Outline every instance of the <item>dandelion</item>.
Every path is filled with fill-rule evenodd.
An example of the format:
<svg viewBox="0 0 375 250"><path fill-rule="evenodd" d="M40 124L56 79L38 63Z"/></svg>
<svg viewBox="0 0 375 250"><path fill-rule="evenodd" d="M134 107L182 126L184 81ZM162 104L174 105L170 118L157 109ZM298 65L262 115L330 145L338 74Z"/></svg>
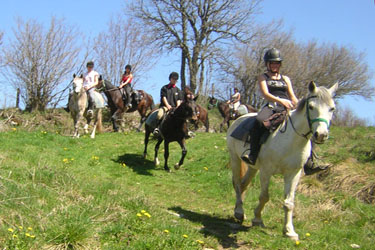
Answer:
<svg viewBox="0 0 375 250"><path fill-rule="evenodd" d="M24 234L28 237L32 236L28 233L26 233Z"/></svg>
<svg viewBox="0 0 375 250"><path fill-rule="evenodd" d="M164 232L165 233L167 233L168 235L169 231L170 230L165 229Z"/></svg>
<svg viewBox="0 0 375 250"><path fill-rule="evenodd" d="M18 226L18 227L21 231L23 228L22 226Z"/></svg>
<svg viewBox="0 0 375 250"><path fill-rule="evenodd" d="M14 232L15 231L11 228L8 228L9 233L10 232Z"/></svg>
<svg viewBox="0 0 375 250"><path fill-rule="evenodd" d="M121 164L123 165L121 166L126 167L126 164L124 163Z"/></svg>
<svg viewBox="0 0 375 250"><path fill-rule="evenodd" d="M30 238L35 238L37 236L33 235L30 235Z"/></svg>
<svg viewBox="0 0 375 250"><path fill-rule="evenodd" d="M16 128L12 128L13 131L16 131L18 129Z"/></svg>
<svg viewBox="0 0 375 250"><path fill-rule="evenodd" d="M188 235L184 234L183 236L184 238L188 238Z"/></svg>
<svg viewBox="0 0 375 250"><path fill-rule="evenodd" d="M95 160L99 160L99 157L97 156L92 156L92 159Z"/></svg>
<svg viewBox="0 0 375 250"><path fill-rule="evenodd" d="M71 158L71 161L74 161L74 158Z"/></svg>
<svg viewBox="0 0 375 250"><path fill-rule="evenodd" d="M68 163L69 161L69 159L65 158L63 159L63 163Z"/></svg>
<svg viewBox="0 0 375 250"><path fill-rule="evenodd" d="M204 167L204 170L208 171L208 168L206 167Z"/></svg>
<svg viewBox="0 0 375 250"><path fill-rule="evenodd" d="M18 235L14 234L11 236L14 238L18 238Z"/></svg>
<svg viewBox="0 0 375 250"><path fill-rule="evenodd" d="M196 240L196 242L202 245L204 244L204 242L200 240Z"/></svg>
<svg viewBox="0 0 375 250"><path fill-rule="evenodd" d="M310 237L311 236L310 233L306 233L306 235L305 233L306 237Z"/></svg>
<svg viewBox="0 0 375 250"><path fill-rule="evenodd" d="M63 147L64 151L68 150L68 148L64 147L64 149Z"/></svg>
<svg viewBox="0 0 375 250"><path fill-rule="evenodd" d="M300 241L296 240L298 241L295 241L295 243L297 246L300 245Z"/></svg>
<svg viewBox="0 0 375 250"><path fill-rule="evenodd" d="M145 210L141 210L141 213L145 214L147 212Z"/></svg>
<svg viewBox="0 0 375 250"><path fill-rule="evenodd" d="M30 231L32 231L34 229L31 227L26 228Z"/></svg>
<svg viewBox="0 0 375 250"><path fill-rule="evenodd" d="M326 221L325 219L324 223L328 223L327 219Z"/></svg>
<svg viewBox="0 0 375 250"><path fill-rule="evenodd" d="M136 217L142 217L142 214L140 213L135 214L138 216Z"/></svg>
<svg viewBox="0 0 375 250"><path fill-rule="evenodd" d="M146 213L143 214L149 218L151 218L151 215L150 214L146 212Z"/></svg>

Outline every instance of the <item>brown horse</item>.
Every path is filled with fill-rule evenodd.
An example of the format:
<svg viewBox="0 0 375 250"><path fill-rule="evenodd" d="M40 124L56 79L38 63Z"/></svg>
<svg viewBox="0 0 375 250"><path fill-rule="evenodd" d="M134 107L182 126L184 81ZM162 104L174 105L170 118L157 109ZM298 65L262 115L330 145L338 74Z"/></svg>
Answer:
<svg viewBox="0 0 375 250"><path fill-rule="evenodd" d="M196 110L197 120L193 121L193 119L191 122L194 126L196 131L198 128L199 122L202 122L204 125L206 129L205 132L209 132L209 125L208 112L205 108L198 104L196 106Z"/></svg>
<svg viewBox="0 0 375 250"><path fill-rule="evenodd" d="M224 119L222 123L220 125L220 132L222 132L222 126L223 128L224 124L227 124L228 129L230 125L230 120L234 120L238 118L240 115L235 113L234 115L231 115L229 104L224 101L220 101L218 100L214 97L210 97L209 100L208 109L210 110L215 107L217 107L218 108L221 115ZM246 104L243 104L241 105L245 105L249 113L257 112L257 109L256 109L250 105Z"/></svg>
<svg viewBox="0 0 375 250"><path fill-rule="evenodd" d="M165 158L164 169L169 172L171 171L168 166L169 148L169 143L172 142L177 141L181 147L182 151L182 155L179 162L175 165L175 169L179 169L182 165L187 152L185 145L185 141L188 137L188 129L187 120L191 119L196 120L197 118L195 110L196 110L196 106L195 101L197 97L193 99L189 98L188 99L185 94L185 100L175 109L169 112L165 118L162 122L160 126L160 136L157 137L158 140L155 146L155 154L154 161L155 165L159 165L158 152L160 145L164 139L164 160ZM144 143L145 144L144 151L144 156L146 159L147 153L147 147L150 135L154 129L150 124L149 119L153 119L153 114L148 117L145 126L145 130L146 128Z"/></svg>
<svg viewBox="0 0 375 250"><path fill-rule="evenodd" d="M108 104L110 108L111 114L111 119L113 126L114 131L118 133L119 129L117 123L118 121L122 121L123 114L124 112L129 113L137 111L141 115L140 124L136 131L140 131L142 126L145 121L147 117L147 110L150 109L150 110L154 109L154 102L152 96L148 94L142 90L137 90L139 96L139 101L137 101L137 93L134 92L132 95L132 108L128 109L125 106L122 96L121 90L117 87L111 84L108 80L104 80L100 79L99 86L100 89L103 90L107 98Z"/></svg>

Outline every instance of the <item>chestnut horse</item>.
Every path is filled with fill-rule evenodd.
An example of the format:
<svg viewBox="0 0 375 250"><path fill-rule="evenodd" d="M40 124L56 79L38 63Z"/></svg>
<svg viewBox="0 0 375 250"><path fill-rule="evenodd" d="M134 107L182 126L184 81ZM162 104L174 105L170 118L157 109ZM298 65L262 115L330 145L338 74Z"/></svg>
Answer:
<svg viewBox="0 0 375 250"><path fill-rule="evenodd" d="M118 132L119 130L117 122L122 120L123 114L124 112L129 113L137 111L141 115L140 124L136 131L140 131L142 126L145 121L147 117L147 110L150 109L150 110L154 109L154 102L152 96L148 94L142 90L137 90L141 97L138 103L133 96L137 94L132 92L132 107L129 109L126 108L123 100L121 90L117 87L111 84L108 80L104 80L100 79L99 84L99 88L104 91L105 96L106 95L108 103L111 113L111 119L113 126L114 131Z"/></svg>
<svg viewBox="0 0 375 250"><path fill-rule="evenodd" d="M208 108L210 110L215 107L217 107L218 108L221 115L224 119L222 123L220 125L220 132L222 132L222 127L225 125L223 124L227 124L228 129L230 125L230 120L234 120L238 118L240 116L238 115L232 116L231 117L229 104L224 101L220 101L214 97L210 97L209 99L209 103ZM246 104L240 104L246 106L248 113L252 113L257 112L257 109L256 109L250 105Z"/></svg>
<svg viewBox="0 0 375 250"><path fill-rule="evenodd" d="M198 128L199 121L200 123L201 121L204 125L206 129L205 128L205 132L209 132L209 125L208 112L205 108L198 104L196 106L196 110L197 120L193 121L193 119L191 122L194 126L196 131Z"/></svg>

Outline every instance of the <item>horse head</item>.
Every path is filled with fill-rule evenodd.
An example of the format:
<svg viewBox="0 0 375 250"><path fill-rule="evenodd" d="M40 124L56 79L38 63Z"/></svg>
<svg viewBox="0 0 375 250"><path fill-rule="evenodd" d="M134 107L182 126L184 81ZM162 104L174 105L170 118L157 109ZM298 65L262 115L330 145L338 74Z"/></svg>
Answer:
<svg viewBox="0 0 375 250"><path fill-rule="evenodd" d="M208 108L210 111L213 107L217 105L218 101L215 97L211 96L212 97L209 97L208 104Z"/></svg>
<svg viewBox="0 0 375 250"><path fill-rule="evenodd" d="M198 96L193 97L189 97L186 93L183 101L177 109L176 108L175 114L185 119L190 119L194 121L197 121L198 119L196 109L197 111L197 106L196 101L198 97Z"/></svg>
<svg viewBox="0 0 375 250"><path fill-rule="evenodd" d="M74 74L73 77L73 91L75 94L79 94L82 90L83 86L83 75L81 74L80 76L76 76L76 74Z"/></svg>
<svg viewBox="0 0 375 250"><path fill-rule="evenodd" d="M309 91L307 98L305 98L305 105L307 121L315 143L324 143L328 139L330 123L335 109L335 105L333 97L338 87L338 83L335 83L331 88L321 87L317 87L314 82L310 82L308 87Z"/></svg>

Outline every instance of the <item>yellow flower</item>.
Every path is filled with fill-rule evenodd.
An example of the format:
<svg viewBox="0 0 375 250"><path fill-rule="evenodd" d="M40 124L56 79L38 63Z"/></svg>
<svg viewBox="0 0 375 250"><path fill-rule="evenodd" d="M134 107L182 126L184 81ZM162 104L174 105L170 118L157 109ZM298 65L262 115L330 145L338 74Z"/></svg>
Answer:
<svg viewBox="0 0 375 250"><path fill-rule="evenodd" d="M22 226L18 226L18 227L21 231L23 228Z"/></svg>
<svg viewBox="0 0 375 250"><path fill-rule="evenodd" d="M65 151L69 149L65 147L63 148Z"/></svg>
<svg viewBox="0 0 375 250"><path fill-rule="evenodd" d="M145 210L141 210L141 213L145 214L147 212Z"/></svg>
<svg viewBox="0 0 375 250"><path fill-rule="evenodd" d="M295 241L295 243L297 246L300 245L300 241L296 240L298 241Z"/></svg>
<svg viewBox="0 0 375 250"><path fill-rule="evenodd" d="M12 128L13 131L16 131L18 129L16 128Z"/></svg>
<svg viewBox="0 0 375 250"><path fill-rule="evenodd" d="M325 219L324 223L328 223L327 219L326 221Z"/></svg>
<svg viewBox="0 0 375 250"><path fill-rule="evenodd" d="M165 229L164 231L165 233L169 233L169 230Z"/></svg>
<svg viewBox="0 0 375 250"><path fill-rule="evenodd" d="M204 170L208 171L208 168L206 167L204 167Z"/></svg>
<svg viewBox="0 0 375 250"><path fill-rule="evenodd" d="M121 164L123 165L121 166L126 167L126 164L124 163Z"/></svg>
<svg viewBox="0 0 375 250"><path fill-rule="evenodd" d="M142 217L142 214L141 213L137 213L138 218L139 217Z"/></svg>
<svg viewBox="0 0 375 250"><path fill-rule="evenodd" d="M204 243L204 242L200 240L196 240L196 242L203 245Z"/></svg>
<svg viewBox="0 0 375 250"><path fill-rule="evenodd" d="M70 161L66 158L64 158L63 161L64 163L68 163Z"/></svg>
<svg viewBox="0 0 375 250"><path fill-rule="evenodd" d="M31 228L33 227L31 227L26 228L30 231L34 230Z"/></svg>
<svg viewBox="0 0 375 250"><path fill-rule="evenodd" d="M14 232L15 231L11 228L8 228L9 233L10 232Z"/></svg>
<svg viewBox="0 0 375 250"><path fill-rule="evenodd" d="M74 161L74 158L71 158L71 161Z"/></svg>
<svg viewBox="0 0 375 250"><path fill-rule="evenodd" d="M35 235L31 235L30 238L35 238Z"/></svg>
<svg viewBox="0 0 375 250"><path fill-rule="evenodd" d="M183 236L184 238L188 238L188 235L184 234Z"/></svg>
<svg viewBox="0 0 375 250"><path fill-rule="evenodd" d="M12 237L14 238L18 238L19 237L15 234L14 233Z"/></svg>
<svg viewBox="0 0 375 250"><path fill-rule="evenodd" d="M151 215L150 214L146 212L146 213L143 214L149 218L151 218Z"/></svg>
<svg viewBox="0 0 375 250"><path fill-rule="evenodd" d="M306 233L306 236L309 237L311 236L310 233Z"/></svg>

